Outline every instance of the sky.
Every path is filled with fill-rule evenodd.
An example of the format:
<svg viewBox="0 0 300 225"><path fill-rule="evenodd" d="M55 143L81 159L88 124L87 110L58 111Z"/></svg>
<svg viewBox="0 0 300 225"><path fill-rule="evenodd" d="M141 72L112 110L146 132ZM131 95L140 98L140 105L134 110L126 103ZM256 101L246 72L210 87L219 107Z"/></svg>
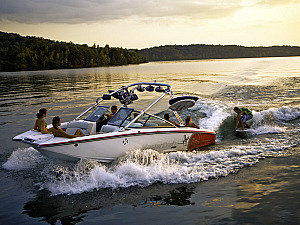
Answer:
<svg viewBox="0 0 300 225"><path fill-rule="evenodd" d="M300 46L300 0L0 0L0 31L20 34L24 36L36 36L54 40L83 44L104 46L107 44L113 47L118 47L139 49L165 45L212 44L230 45L259 46L285 45Z"/></svg>

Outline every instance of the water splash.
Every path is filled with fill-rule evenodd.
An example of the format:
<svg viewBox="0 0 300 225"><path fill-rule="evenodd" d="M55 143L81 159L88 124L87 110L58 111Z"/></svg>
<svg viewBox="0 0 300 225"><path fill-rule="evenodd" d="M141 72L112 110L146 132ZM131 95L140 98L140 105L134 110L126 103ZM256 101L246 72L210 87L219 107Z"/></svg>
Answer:
<svg viewBox="0 0 300 225"><path fill-rule="evenodd" d="M300 108L296 107L286 106L284 106L278 109L274 108L273 108L269 110L273 115L275 120L280 121L289 121L294 120L298 118L300 118Z"/></svg>
<svg viewBox="0 0 300 225"><path fill-rule="evenodd" d="M284 106L280 108L273 108L259 112L253 112L253 125L252 125L250 130L249 130L251 134L274 134L283 133L286 131L286 127L280 122L284 121L286 122L294 120L299 118L300 116L300 109L296 107Z"/></svg>
<svg viewBox="0 0 300 225"><path fill-rule="evenodd" d="M38 151L31 147L28 148L22 149L20 149L20 148L13 152L6 162L2 165L3 168L7 170L11 170L18 171L29 169L34 167L44 159Z"/></svg>
<svg viewBox="0 0 300 225"><path fill-rule="evenodd" d="M225 119L231 115L228 111L228 106L226 106L216 101L210 101L206 100L204 101L198 101L194 107L191 109L193 110L206 115L206 117L199 119L198 123L200 127L216 131L220 126Z"/></svg>
<svg viewBox="0 0 300 225"><path fill-rule="evenodd" d="M202 152L176 152L165 154L161 154L153 150L148 150L144 151L138 150L127 154L111 165L106 165L94 162L87 162L81 161L73 168L58 168L52 167L52 172L56 171L52 176L48 167L44 171L44 175L48 178L41 186L41 188L47 188L53 195L62 194L75 194L97 190L103 188L126 188L132 186L146 187L158 182L166 184L191 183L199 182L214 178L225 176L231 173L235 173L245 166L251 166L257 163L262 159L270 156L274 157L280 155L285 150L292 147L276 147L266 144L263 146L259 145L246 147L241 145L234 146L230 149ZM93 163L93 167L87 166ZM83 170L88 167L89 169Z"/></svg>

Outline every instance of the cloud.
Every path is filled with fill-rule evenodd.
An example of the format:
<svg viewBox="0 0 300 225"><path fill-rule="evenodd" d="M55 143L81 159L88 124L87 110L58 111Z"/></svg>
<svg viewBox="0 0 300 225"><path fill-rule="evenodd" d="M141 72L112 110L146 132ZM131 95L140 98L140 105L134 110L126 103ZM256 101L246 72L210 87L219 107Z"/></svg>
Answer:
<svg viewBox="0 0 300 225"><path fill-rule="evenodd" d="M241 1L237 0L222 1L222 0L163 0L0 0L0 20L5 21L5 20L23 23L85 23L130 18L128 17L145 18L157 18L180 17L203 19L212 19L230 16L242 8Z"/></svg>

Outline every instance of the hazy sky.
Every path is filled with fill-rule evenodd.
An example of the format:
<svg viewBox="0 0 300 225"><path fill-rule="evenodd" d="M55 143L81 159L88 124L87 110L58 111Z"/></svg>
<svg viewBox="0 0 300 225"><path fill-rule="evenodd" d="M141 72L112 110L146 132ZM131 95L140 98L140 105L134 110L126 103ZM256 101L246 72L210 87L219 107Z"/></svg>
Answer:
<svg viewBox="0 0 300 225"><path fill-rule="evenodd" d="M107 45L128 48L143 48L171 44L183 45L190 44L232 44L252 46L291 45L300 46L300 0L0 0L0 31L18 33L22 35L38 36L50 39L91 45L95 43L101 46Z"/></svg>

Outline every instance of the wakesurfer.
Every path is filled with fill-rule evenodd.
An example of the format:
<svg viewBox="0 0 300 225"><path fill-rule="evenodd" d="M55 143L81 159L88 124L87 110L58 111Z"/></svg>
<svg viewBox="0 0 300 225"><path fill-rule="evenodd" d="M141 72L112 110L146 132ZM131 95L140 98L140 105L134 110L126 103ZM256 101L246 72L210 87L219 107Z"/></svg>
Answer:
<svg viewBox="0 0 300 225"><path fill-rule="evenodd" d="M249 120L253 118L253 114L252 113L249 109L242 107L238 108L240 107L234 107L234 111L238 114L236 118L235 117L236 121L236 124L235 129L237 129L239 123L241 124L242 128L243 131L245 128L246 126L246 128L250 128L250 125L246 122Z"/></svg>

